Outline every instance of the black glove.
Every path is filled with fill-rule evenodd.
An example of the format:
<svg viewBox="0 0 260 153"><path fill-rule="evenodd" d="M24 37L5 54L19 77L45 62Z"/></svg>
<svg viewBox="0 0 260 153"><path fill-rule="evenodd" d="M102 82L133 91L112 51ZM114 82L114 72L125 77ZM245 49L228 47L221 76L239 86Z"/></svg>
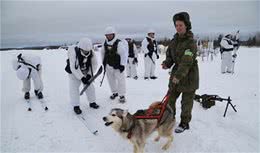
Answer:
<svg viewBox="0 0 260 153"><path fill-rule="evenodd" d="M134 64L138 63L138 62L137 58L134 58L133 63Z"/></svg>
<svg viewBox="0 0 260 153"><path fill-rule="evenodd" d="M121 73L124 71L125 67L123 65L119 65L118 69L119 69Z"/></svg>
<svg viewBox="0 0 260 153"><path fill-rule="evenodd" d="M90 84L89 79L90 81L91 76L89 75L85 76L87 77L82 77L81 80L83 83L84 84Z"/></svg>
<svg viewBox="0 0 260 153"><path fill-rule="evenodd" d="M237 57L237 54L233 54L232 57L235 58Z"/></svg>
<svg viewBox="0 0 260 153"><path fill-rule="evenodd" d="M159 59L159 55L157 54L156 53L157 59Z"/></svg>
<svg viewBox="0 0 260 153"><path fill-rule="evenodd" d="M143 56L147 57L148 54L147 53Z"/></svg>

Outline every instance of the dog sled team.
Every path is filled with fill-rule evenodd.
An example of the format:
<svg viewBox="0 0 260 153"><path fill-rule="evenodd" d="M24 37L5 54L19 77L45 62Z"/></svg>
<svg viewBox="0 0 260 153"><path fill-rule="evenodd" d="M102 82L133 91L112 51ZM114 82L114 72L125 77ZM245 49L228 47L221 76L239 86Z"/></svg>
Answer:
<svg viewBox="0 0 260 153"><path fill-rule="evenodd" d="M167 49L166 53L166 57L161 64L162 69L171 69L167 92L165 101L152 103L149 109L140 111L134 114L131 114L125 110L118 108L112 109L110 113L103 118L106 126L110 126L118 133L133 144L133 149L135 153L140 153L144 152L144 148L148 137L156 130L158 134L154 141L159 141L160 137L164 137L168 140L161 149L167 150L170 146L173 140L173 129L176 133L180 133L190 129L190 122L192 118L193 99L196 91L199 87L199 72L197 58L197 46L193 36L191 23L189 14L186 12L181 12L173 15L173 22L176 32ZM101 56L103 71L103 75L106 75L111 94L110 100L118 99L119 103L124 103L127 101L126 96L126 78L138 79L137 71L138 59L138 51L130 35L123 39L119 39L115 28L111 27L107 27L104 34L105 38L100 52ZM98 67L97 56L94 51L92 41L88 38L82 38L77 45L70 46L68 49L68 55L67 64L65 68L69 82L69 95L72 108L77 115L82 113L80 105L80 85L89 86L84 92L87 97L89 103L89 107L96 109L100 108L96 98L96 90L94 85L91 80ZM13 66L18 78L23 81L23 89L25 99L30 99L31 78L33 80L34 86L34 92L38 99L44 98L43 93L42 70L44 68L41 63L40 57L20 54L13 60ZM144 80L157 79L155 72L155 68L156 60L160 58L157 47L157 42L155 38L155 32L152 28L147 31L147 36L143 39L141 48L144 54ZM222 52L222 73L228 73L233 71L230 61L231 57L236 58L236 53L230 54L233 49L231 44L229 34L221 40ZM176 113L176 100L181 96L181 111L179 125L174 129ZM147 112L154 112L158 111L161 115L158 118L158 113L152 114L154 118L147 117ZM144 117L137 119L138 114ZM238 34L236 39L238 42Z"/></svg>

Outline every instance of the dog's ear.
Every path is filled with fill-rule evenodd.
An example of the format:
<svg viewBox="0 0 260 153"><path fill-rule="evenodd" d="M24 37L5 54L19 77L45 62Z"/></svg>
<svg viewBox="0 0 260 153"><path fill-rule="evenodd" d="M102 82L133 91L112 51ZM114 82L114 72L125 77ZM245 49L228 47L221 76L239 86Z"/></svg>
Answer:
<svg viewBox="0 0 260 153"><path fill-rule="evenodd" d="M123 111L123 116L127 116L128 112L128 109Z"/></svg>

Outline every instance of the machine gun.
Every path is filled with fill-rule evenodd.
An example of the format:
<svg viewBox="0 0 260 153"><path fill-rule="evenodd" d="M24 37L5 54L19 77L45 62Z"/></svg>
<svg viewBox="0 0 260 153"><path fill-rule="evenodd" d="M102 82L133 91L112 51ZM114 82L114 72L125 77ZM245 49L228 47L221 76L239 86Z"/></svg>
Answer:
<svg viewBox="0 0 260 153"><path fill-rule="evenodd" d="M215 105L215 101L221 101L219 102L227 101L226 107L225 110L223 117L227 116L226 115L227 110L229 105L231 105L231 106L236 113L238 111L235 108L236 105L234 105L230 102L232 101L230 97L230 96L227 98L221 98L220 96L216 95L206 95L208 94L199 95L195 94L194 100L201 103L203 108L206 108L207 109Z"/></svg>

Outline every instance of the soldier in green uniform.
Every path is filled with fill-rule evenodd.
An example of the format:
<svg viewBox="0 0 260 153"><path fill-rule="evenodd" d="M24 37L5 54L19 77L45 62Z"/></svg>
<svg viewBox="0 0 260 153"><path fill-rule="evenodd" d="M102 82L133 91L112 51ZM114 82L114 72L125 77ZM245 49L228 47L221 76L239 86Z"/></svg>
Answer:
<svg viewBox="0 0 260 153"><path fill-rule="evenodd" d="M163 69L167 69L174 65L173 69L172 69L170 78L169 83L169 93L170 97L169 99L169 103L173 109L174 113L174 118L176 113L176 101L178 97L182 94L181 107L181 121L179 125L175 130L176 133L180 133L189 128L189 122L191 121L192 115L193 100L195 93L196 89L198 89L199 85L199 73L198 66L196 58L197 54L197 50L196 43L193 38L193 34L191 31L191 24L189 14L186 12L181 12L173 15L173 21L177 32L171 42L166 52L166 59L163 61L162 66Z"/></svg>

